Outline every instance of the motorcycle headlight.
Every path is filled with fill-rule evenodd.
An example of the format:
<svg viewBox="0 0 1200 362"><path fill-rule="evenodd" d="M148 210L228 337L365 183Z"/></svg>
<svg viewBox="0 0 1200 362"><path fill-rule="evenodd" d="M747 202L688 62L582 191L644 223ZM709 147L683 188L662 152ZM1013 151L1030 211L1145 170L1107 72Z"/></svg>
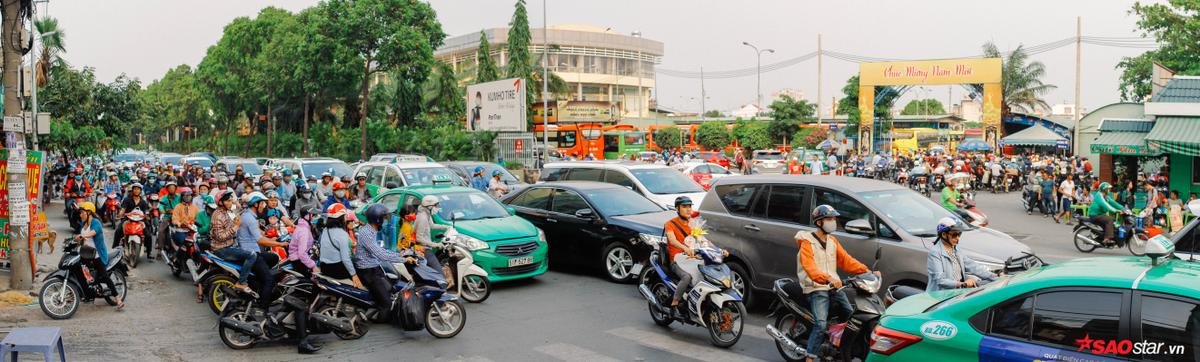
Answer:
<svg viewBox="0 0 1200 362"><path fill-rule="evenodd" d="M487 243L475 238L465 235L460 234L456 236L459 242L469 250L473 251L480 250L488 249L490 247Z"/></svg>
<svg viewBox="0 0 1200 362"><path fill-rule="evenodd" d="M641 233L639 235L639 240L645 244L650 245L665 244L667 240L663 237L658 235L654 235Z"/></svg>

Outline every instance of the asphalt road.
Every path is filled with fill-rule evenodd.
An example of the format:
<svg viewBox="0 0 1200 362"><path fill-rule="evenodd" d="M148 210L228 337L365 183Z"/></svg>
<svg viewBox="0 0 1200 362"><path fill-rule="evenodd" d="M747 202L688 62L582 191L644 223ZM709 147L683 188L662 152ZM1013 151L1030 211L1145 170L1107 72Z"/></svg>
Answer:
<svg viewBox="0 0 1200 362"><path fill-rule="evenodd" d="M592 271L555 270L532 280L498 285L490 298L482 304L467 304L467 325L462 333L451 339L438 340L424 331L405 332L389 325L377 324L361 340L343 341L329 334L318 337L325 347L317 356L296 355L294 345L283 343L264 344L241 352L224 347L217 335L215 315L196 301L195 289L190 282L172 277L163 263L142 264L132 272L127 310L118 313L104 303L85 306L69 321L50 321L36 305L0 310L0 332L15 327L52 325L63 327L68 357L75 360L223 360L329 360L542 361L689 360L714 361L779 360L778 352L762 327L768 322L761 307L750 312L741 341L729 350L711 347L705 329L675 324L668 328L656 327L648 316L646 304L632 285L610 283ZM1070 228L1042 217L1025 215L1015 193L995 195L984 193L977 195L978 206L991 217L992 226L1026 243L1050 263L1082 256L1070 243ZM70 235L59 203L48 208L51 225L62 235ZM53 268L59 256L39 255L39 264ZM1119 255L1123 252L1102 250L1094 253ZM28 355L31 361L41 356Z"/></svg>

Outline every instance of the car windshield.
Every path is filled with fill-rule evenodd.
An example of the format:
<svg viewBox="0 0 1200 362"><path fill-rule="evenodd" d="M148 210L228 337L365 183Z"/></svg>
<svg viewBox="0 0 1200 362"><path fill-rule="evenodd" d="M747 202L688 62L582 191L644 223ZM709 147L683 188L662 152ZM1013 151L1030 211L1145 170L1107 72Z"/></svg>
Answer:
<svg viewBox="0 0 1200 362"><path fill-rule="evenodd" d="M884 218L892 221L901 229L912 235L920 237L934 237L937 223L943 218L948 217L958 218L955 214L914 191L906 189L864 192L859 194L868 204L881 211ZM968 228L972 227L967 224Z"/></svg>
<svg viewBox="0 0 1200 362"><path fill-rule="evenodd" d="M160 162L170 165L178 164L179 162L183 157L184 156L178 155L165 155L160 158Z"/></svg>
<svg viewBox="0 0 1200 362"><path fill-rule="evenodd" d="M400 170L401 174L405 181L405 186L433 185L436 180L440 177L457 185L460 183L454 181L459 179L452 171L445 167L435 166L436 167L413 168L405 168Z"/></svg>
<svg viewBox="0 0 1200 362"><path fill-rule="evenodd" d="M600 214L608 216L619 216L640 214L663 211L663 208L646 198L628 189L621 188L619 189L606 189L585 191L586 198L590 200L597 209Z"/></svg>
<svg viewBox="0 0 1200 362"><path fill-rule="evenodd" d="M958 302L977 295L985 294L991 291L1006 287L1012 279L1012 275L1000 276L997 280L982 286L974 289L968 292L962 293L941 301L930 307L926 312L937 310L954 304Z"/></svg>
<svg viewBox="0 0 1200 362"><path fill-rule="evenodd" d="M698 193L703 192L699 185L676 170L665 168L654 168L634 169L630 170L634 177L638 179L646 188L650 192L656 194L665 194Z"/></svg>
<svg viewBox="0 0 1200 362"><path fill-rule="evenodd" d="M193 165L198 165L207 168L211 167L213 163L210 159L203 157L198 158L190 158L186 160L186 163Z"/></svg>
<svg viewBox="0 0 1200 362"><path fill-rule="evenodd" d="M119 154L114 157L114 162L136 162L142 160L143 155L132 153L122 153L124 154Z"/></svg>
<svg viewBox="0 0 1200 362"><path fill-rule="evenodd" d="M319 177L322 173L332 171L333 175L340 178L342 176L350 175L354 172L347 164L341 161L307 161L300 164L304 175L311 175Z"/></svg>
<svg viewBox="0 0 1200 362"><path fill-rule="evenodd" d="M241 166L245 174L256 175L263 175L263 170L255 161L248 161L230 162L226 163L227 172L232 173L236 171L237 166Z"/></svg>
<svg viewBox="0 0 1200 362"><path fill-rule="evenodd" d="M463 192L434 195L439 199L440 210L438 214L444 221L461 221L494 218L504 218L510 216L505 208L497 201L486 194L476 191Z"/></svg>
<svg viewBox="0 0 1200 362"><path fill-rule="evenodd" d="M779 152L756 152L754 155L754 159L759 160L783 160L783 154Z"/></svg>

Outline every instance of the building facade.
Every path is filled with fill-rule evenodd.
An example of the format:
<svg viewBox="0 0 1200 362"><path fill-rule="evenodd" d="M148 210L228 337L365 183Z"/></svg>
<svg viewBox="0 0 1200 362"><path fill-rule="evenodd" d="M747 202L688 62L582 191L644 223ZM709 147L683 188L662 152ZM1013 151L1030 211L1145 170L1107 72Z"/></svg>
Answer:
<svg viewBox="0 0 1200 362"><path fill-rule="evenodd" d="M655 76L655 66L660 63L664 50L663 43L643 38L636 32L630 35L619 34L611 30L585 25L560 25L550 27L544 31L549 48L546 64L549 70L566 82L570 91L566 94L555 95L556 99L572 101L594 101L611 102L616 105L622 116L642 118L651 116L651 94L656 85ZM452 65L456 72L476 69L480 33L471 33L446 39L443 46L435 51L435 57ZM491 48L491 56L502 71L507 67L508 57L506 47L509 28L493 28L482 30ZM535 62L541 62L543 51L543 28L532 28L530 51Z"/></svg>

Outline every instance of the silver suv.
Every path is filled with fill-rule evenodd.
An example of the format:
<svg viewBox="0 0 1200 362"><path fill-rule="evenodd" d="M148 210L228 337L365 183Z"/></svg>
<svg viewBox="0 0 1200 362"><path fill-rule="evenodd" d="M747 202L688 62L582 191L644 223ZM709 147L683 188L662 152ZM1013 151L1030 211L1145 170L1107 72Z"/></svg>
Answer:
<svg viewBox="0 0 1200 362"><path fill-rule="evenodd" d="M903 186L869 179L836 176L786 175L731 176L717 179L699 207L701 216L706 220L710 240L728 249L731 255L726 261L736 274L734 283L747 284L758 290L767 290L778 278L796 278L798 246L793 236L799 231L813 231L815 227L810 219L810 212L816 205L829 204L840 213L836 236L845 250L867 266L874 261L876 248L882 248L882 256L877 268L883 273L885 285L900 284L924 289L927 281L927 254L936 237L935 226L942 217L956 217L938 204ZM1041 264L1029 247L1007 235L989 228L974 228L963 234L959 247L961 252L993 270L1015 270L1012 265L1019 265L1021 270Z"/></svg>

